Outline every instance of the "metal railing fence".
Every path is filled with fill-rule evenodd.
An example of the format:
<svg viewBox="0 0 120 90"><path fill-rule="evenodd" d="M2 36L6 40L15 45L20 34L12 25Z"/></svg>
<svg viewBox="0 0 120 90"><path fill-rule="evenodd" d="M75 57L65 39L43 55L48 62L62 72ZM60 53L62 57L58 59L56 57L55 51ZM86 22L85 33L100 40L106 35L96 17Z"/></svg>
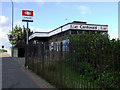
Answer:
<svg viewBox="0 0 120 90"><path fill-rule="evenodd" d="M47 44L43 43L34 45L34 44L29 45L28 48L28 67L37 74L41 76L57 87L60 88L96 88L103 89L116 88L120 88L120 41L114 42L115 41L107 43L101 42L99 42L90 44L86 42L84 43L81 42L81 44L73 44L65 45L61 42L60 44L53 44L55 45Z"/></svg>

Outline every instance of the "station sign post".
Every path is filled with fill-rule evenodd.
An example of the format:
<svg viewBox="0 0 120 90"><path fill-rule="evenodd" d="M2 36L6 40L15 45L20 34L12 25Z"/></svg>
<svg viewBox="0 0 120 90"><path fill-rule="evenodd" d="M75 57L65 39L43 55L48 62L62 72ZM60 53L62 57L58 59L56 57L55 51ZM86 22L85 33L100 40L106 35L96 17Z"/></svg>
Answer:
<svg viewBox="0 0 120 90"><path fill-rule="evenodd" d="M27 22L27 26L26 35L26 56L25 60L26 58L25 63L25 67L29 66L28 65L28 29L29 31L28 26L28 22L33 22L33 11L27 10L22 10L22 22Z"/></svg>

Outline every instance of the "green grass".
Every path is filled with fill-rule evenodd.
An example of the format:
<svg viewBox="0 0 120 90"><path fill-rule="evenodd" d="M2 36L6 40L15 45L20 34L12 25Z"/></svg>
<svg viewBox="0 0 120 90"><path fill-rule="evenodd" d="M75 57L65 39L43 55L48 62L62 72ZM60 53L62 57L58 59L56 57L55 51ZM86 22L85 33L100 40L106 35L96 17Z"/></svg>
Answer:
<svg viewBox="0 0 120 90"><path fill-rule="evenodd" d="M81 74L77 72L68 65L64 63L63 62L61 66L59 63L51 62L48 63L47 61L45 64L45 69L43 72L41 68L40 69L41 65L40 67L41 63L41 62L38 63L34 64L34 69L33 71L37 74L41 76L49 82L54 85L56 86L54 87L61 88L59 87L66 88L93 88L93 82L88 81L89 75L88 77L84 77L84 75L81 75ZM94 88L98 88L98 85L94 83ZM61 73L62 75L62 84L60 83ZM62 66L62 70L61 68ZM31 67L30 69L32 69Z"/></svg>
<svg viewBox="0 0 120 90"><path fill-rule="evenodd" d="M68 65L64 63L62 65L62 71L63 75L62 73L63 77L63 82L65 82L66 86L69 88L85 88L83 87L88 88L93 88L93 84L91 81L91 84L89 80L88 82L88 78L90 77L83 77L85 76L80 74L80 73L74 71L76 70L73 69ZM94 87L95 89L97 85L94 85ZM60 68L60 65L58 65L58 68Z"/></svg>
<svg viewBox="0 0 120 90"><path fill-rule="evenodd" d="M0 48L0 52L7 52L7 50L1 49Z"/></svg>

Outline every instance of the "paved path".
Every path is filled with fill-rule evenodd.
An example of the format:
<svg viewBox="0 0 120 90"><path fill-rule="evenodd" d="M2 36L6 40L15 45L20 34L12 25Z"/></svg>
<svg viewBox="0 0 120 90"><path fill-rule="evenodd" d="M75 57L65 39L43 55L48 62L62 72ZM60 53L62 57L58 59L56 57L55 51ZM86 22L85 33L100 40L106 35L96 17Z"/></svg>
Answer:
<svg viewBox="0 0 120 90"><path fill-rule="evenodd" d="M10 55L6 52L0 52L0 57L10 57Z"/></svg>
<svg viewBox="0 0 120 90"><path fill-rule="evenodd" d="M30 71L26 69L22 66L24 66L24 58L18 58L6 57L2 57L2 88L54 88L44 80L36 75Z"/></svg>

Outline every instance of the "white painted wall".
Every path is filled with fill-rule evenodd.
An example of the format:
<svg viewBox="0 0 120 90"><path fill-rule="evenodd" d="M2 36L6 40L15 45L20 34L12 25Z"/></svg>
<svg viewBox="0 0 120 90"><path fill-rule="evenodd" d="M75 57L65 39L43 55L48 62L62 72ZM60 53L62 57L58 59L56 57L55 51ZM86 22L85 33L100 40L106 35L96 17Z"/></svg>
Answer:
<svg viewBox="0 0 120 90"><path fill-rule="evenodd" d="M49 33L49 37L50 36L57 34L61 32L61 28L59 28Z"/></svg>
<svg viewBox="0 0 120 90"><path fill-rule="evenodd" d="M18 57L18 48L14 48L13 51L13 57Z"/></svg>
<svg viewBox="0 0 120 90"><path fill-rule="evenodd" d="M66 31L66 30L70 29L71 24L69 24L67 25L63 27L62 26L62 31Z"/></svg>
<svg viewBox="0 0 120 90"><path fill-rule="evenodd" d="M12 55L12 50L11 52L12 48L9 48L7 51L7 52L11 57Z"/></svg>
<svg viewBox="0 0 120 90"><path fill-rule="evenodd" d="M13 55L14 53L13 57L18 57L18 48L14 48L13 51ZM12 58L12 48L9 48L7 51L7 52Z"/></svg>

